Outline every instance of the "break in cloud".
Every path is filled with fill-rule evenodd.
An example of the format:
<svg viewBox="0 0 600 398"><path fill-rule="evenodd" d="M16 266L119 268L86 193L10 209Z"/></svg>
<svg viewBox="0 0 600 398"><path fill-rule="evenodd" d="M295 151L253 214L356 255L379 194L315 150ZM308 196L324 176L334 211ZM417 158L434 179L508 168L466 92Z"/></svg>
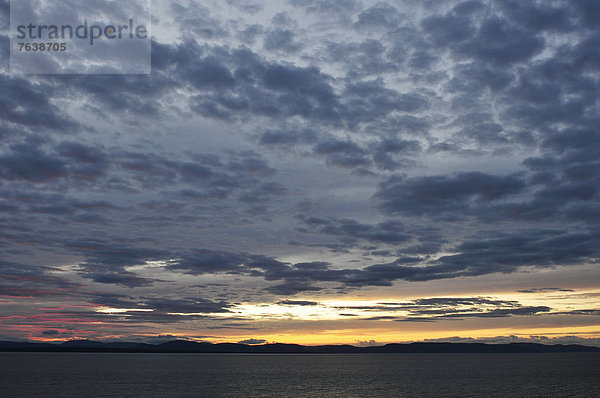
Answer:
<svg viewBox="0 0 600 398"><path fill-rule="evenodd" d="M41 338L182 335L190 330L235 330L237 334L209 335L214 339L255 342L244 330L286 330L268 323L284 312L291 319L318 309L322 300L392 297L403 302L401 315L381 315L379 320L412 321L481 318L518 318L542 328L558 315L575 328L597 325L597 307L591 308L589 292L595 286L600 249L600 142L599 127L600 7L596 1L519 2L508 0L451 2L290 0L276 4L257 1L158 1L153 3L152 75L18 75L8 73L8 1L0 0L0 89L0 286L3 334L13 338ZM361 327L364 316L348 312L361 305L346 304L338 317L340 328ZM486 291L529 295L523 303L511 299L470 299ZM278 313L249 315L249 306L276 306ZM578 308L565 309L561 300L577 296ZM250 326L249 319L261 319L259 326ZM109 319L105 326L96 326L98 319Z"/></svg>

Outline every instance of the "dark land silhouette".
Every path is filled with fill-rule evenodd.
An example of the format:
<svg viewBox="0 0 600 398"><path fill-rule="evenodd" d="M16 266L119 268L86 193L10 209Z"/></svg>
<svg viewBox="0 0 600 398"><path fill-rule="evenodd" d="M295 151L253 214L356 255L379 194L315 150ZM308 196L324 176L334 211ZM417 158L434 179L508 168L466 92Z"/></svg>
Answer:
<svg viewBox="0 0 600 398"><path fill-rule="evenodd" d="M378 346L359 347L350 345L330 345L310 346L276 343L272 344L252 345L233 343L223 343L215 344L204 342L197 342L182 340L176 340L154 345L150 344L129 342L115 342L109 343L87 340L73 340L60 343L45 343L0 341L0 351L7 352L95 352L158 353L238 353L275 354L279 353L288 354L352 354L367 353L371 354L400 353L550 353L573 352L600 352L600 347L594 347L578 345L548 345L533 343L488 344L484 343L432 343L424 342L397 344L389 344Z"/></svg>

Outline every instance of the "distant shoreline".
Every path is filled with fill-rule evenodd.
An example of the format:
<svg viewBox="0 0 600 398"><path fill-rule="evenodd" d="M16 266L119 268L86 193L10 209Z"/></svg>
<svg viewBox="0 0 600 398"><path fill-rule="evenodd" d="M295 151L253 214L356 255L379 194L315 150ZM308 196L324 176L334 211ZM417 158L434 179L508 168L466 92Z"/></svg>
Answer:
<svg viewBox="0 0 600 398"><path fill-rule="evenodd" d="M488 344L482 343L418 343L388 344L380 346L358 347L350 345L331 345L309 346L293 344L274 344L252 345L229 343L222 343L216 344L177 340L155 345L150 344L121 342L108 343L85 340L73 340L58 344L45 343L0 341L0 352L66 352L105 353L203 353L262 354L391 354L422 354L429 353L433 354L482 353L559 353L600 352L600 347L576 345L548 345L533 343Z"/></svg>

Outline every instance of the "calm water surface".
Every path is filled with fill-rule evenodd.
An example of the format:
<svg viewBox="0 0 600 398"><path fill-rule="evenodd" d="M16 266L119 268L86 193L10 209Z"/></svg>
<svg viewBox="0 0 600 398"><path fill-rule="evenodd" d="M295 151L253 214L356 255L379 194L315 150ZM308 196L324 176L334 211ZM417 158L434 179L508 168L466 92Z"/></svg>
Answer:
<svg viewBox="0 0 600 398"><path fill-rule="evenodd" d="M567 354L448 354L321 355L199 354L140 354L0 353L0 396L5 397L465 397L600 397L600 353Z"/></svg>

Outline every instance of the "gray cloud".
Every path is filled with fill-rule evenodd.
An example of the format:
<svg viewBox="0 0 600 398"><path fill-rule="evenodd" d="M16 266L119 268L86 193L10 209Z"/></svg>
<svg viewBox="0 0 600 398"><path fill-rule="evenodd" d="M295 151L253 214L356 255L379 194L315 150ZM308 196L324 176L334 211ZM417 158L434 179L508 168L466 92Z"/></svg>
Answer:
<svg viewBox="0 0 600 398"><path fill-rule="evenodd" d="M303 300L273 300L284 305L313 305L312 297L371 286L391 286L400 281L427 281L466 277L476 286L479 276L568 266L577 282L586 282L581 267L598 263L600 221L600 140L598 136L600 41L597 24L600 8L595 0L571 2L464 1L459 3L292 0L268 8L251 1L230 0L211 8L173 3L157 25L172 19L175 41L157 35L152 43L152 75L51 75L21 76L0 72L0 237L2 294L16 298L66 298L70 301L155 310L122 315L72 311L77 315L125 324L129 321L168 322L209 319L214 328L249 328L246 323L217 324L210 313L228 314L237 302L303 293ZM444 318L531 316L552 313L547 307L452 299L415 303L412 314L397 321L427 321ZM225 286L207 288L207 297L197 298L197 284L207 278L223 279ZM521 293L568 293L569 287L520 289ZM8 37L0 31L0 52L8 59ZM0 0L0 21L8 22L8 1ZM568 316L596 315L590 307ZM63 331L58 325L48 325L38 329ZM312 203L297 214L297 203Z"/></svg>
<svg viewBox="0 0 600 398"><path fill-rule="evenodd" d="M262 339L248 339L246 340L238 341L238 344L255 345L266 344L267 342L266 340Z"/></svg>
<svg viewBox="0 0 600 398"><path fill-rule="evenodd" d="M548 287L544 288L536 288L519 290L516 292L523 293L537 293L556 292L573 292L575 291L571 289L567 289L555 288Z"/></svg>
<svg viewBox="0 0 600 398"><path fill-rule="evenodd" d="M310 301L292 300L283 300L276 303L281 305L298 306L314 306L319 305L317 304L319 303Z"/></svg>
<svg viewBox="0 0 600 398"><path fill-rule="evenodd" d="M316 232L324 234L337 236L341 239L349 244L356 240L364 240L375 243L392 243L396 244L408 241L412 238L407 232L407 228L400 222L390 220L376 225L362 224L354 220L348 219L325 219L317 217L308 217L302 214L297 216L306 226L306 230L300 229L303 232L315 233Z"/></svg>
<svg viewBox="0 0 600 398"><path fill-rule="evenodd" d="M479 172L457 174L453 176L440 176L420 177L408 179L398 176L393 176L381 183L379 190L375 196L379 203L380 208L387 213L394 214L402 214L421 215L426 214L456 217L460 214L464 215L475 209L478 203L482 205L522 192L525 188L525 184L517 175L507 176L495 176Z"/></svg>
<svg viewBox="0 0 600 398"><path fill-rule="evenodd" d="M431 322L436 320L474 318L501 318L515 316L530 316L550 313L552 309L546 306L524 306L516 301L495 300L483 297L469 297L467 298L428 298L396 303L382 303L372 306L362 306L336 307L340 309L350 309L371 312L403 312L408 315L388 315L360 318L366 321L424 322Z"/></svg>
<svg viewBox="0 0 600 398"><path fill-rule="evenodd" d="M359 13L356 21L353 25L357 28L383 28L392 29L398 26L403 16L401 14L398 9L386 3L379 3Z"/></svg>

